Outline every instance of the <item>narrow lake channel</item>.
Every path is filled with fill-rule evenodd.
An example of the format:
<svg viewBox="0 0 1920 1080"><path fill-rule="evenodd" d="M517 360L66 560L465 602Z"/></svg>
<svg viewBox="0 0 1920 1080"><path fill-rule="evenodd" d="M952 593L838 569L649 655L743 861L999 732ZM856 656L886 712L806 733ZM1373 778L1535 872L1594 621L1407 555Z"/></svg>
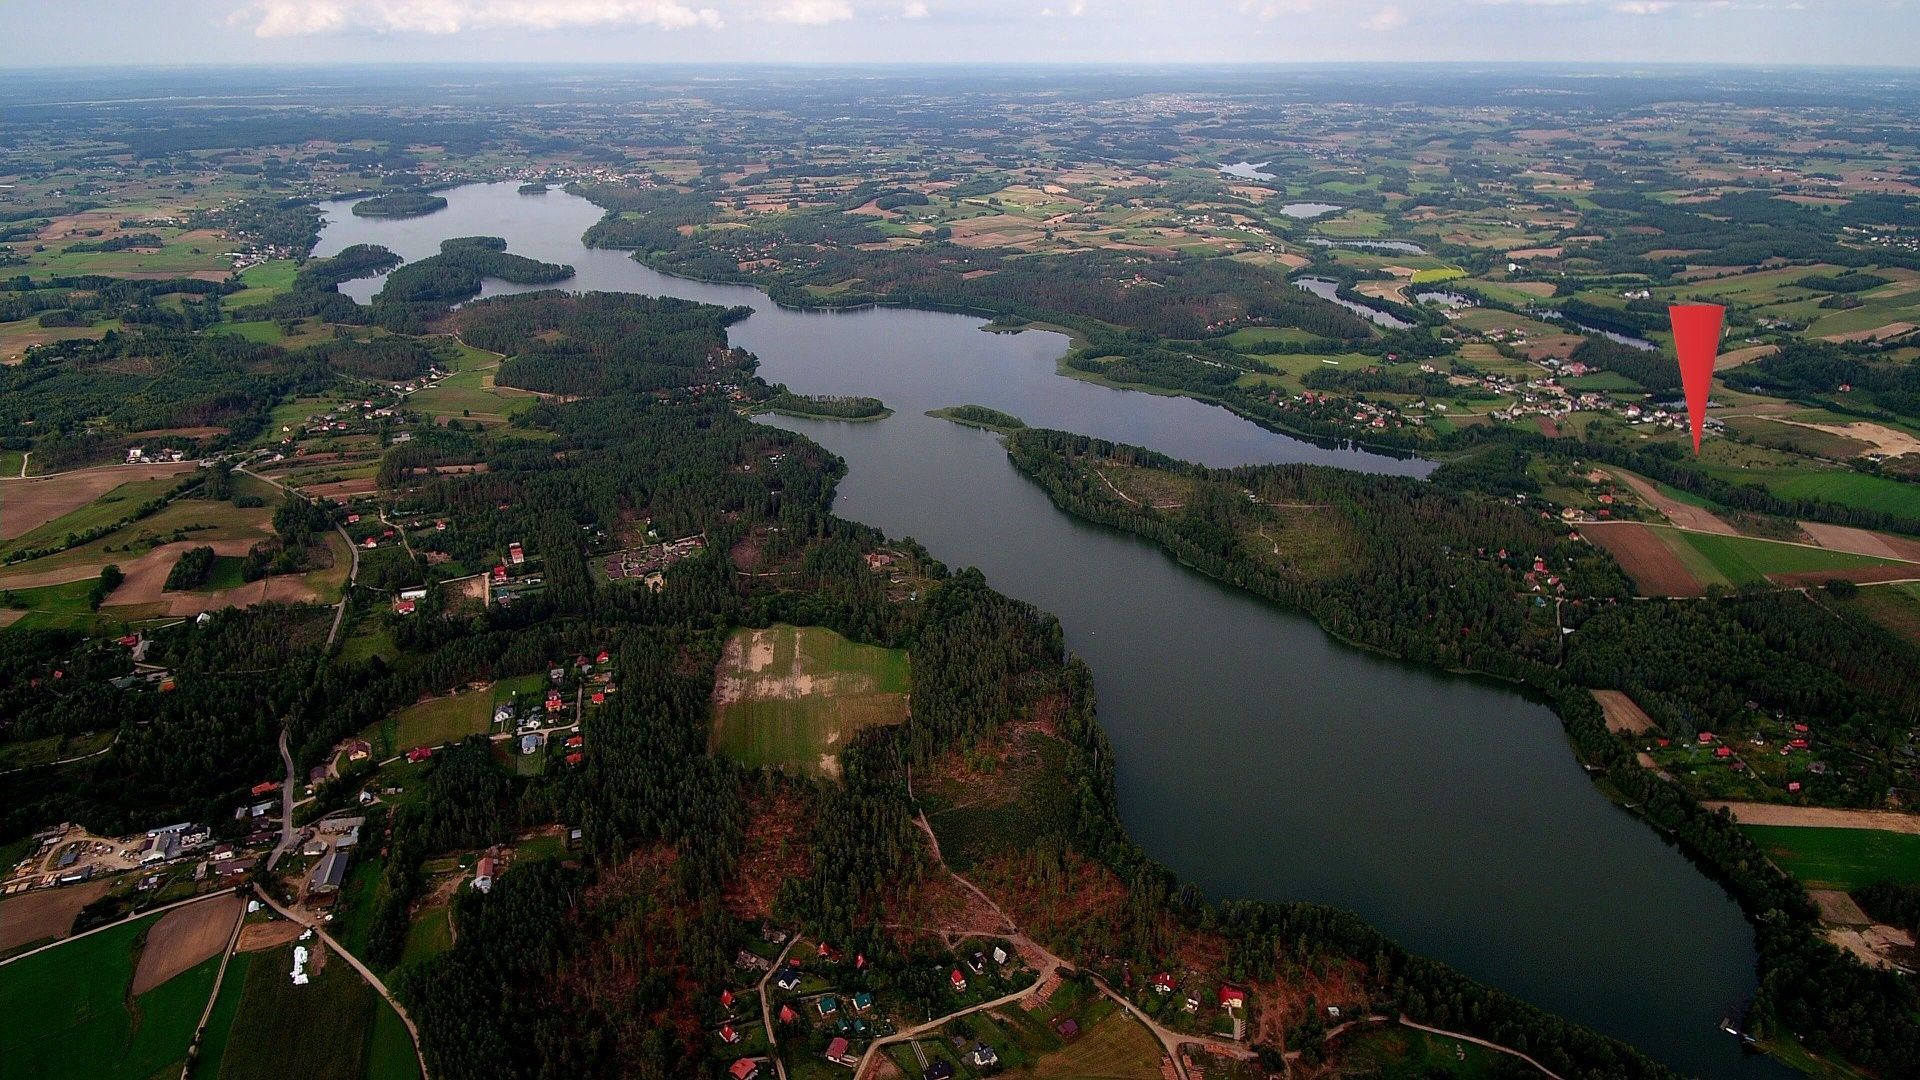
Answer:
<svg viewBox="0 0 1920 1080"><path fill-rule="evenodd" d="M564 192L522 197L509 182L448 190L449 209L405 221L353 218L345 203L329 204L319 255L356 243L382 243L410 261L433 253L448 236L503 235L514 253L576 266L567 288L663 294L756 309L731 338L760 357L762 375L802 393L878 395L895 414L871 424L767 418L814 439L849 462L835 511L921 542L950 566L978 565L995 587L1059 615L1069 643L1095 670L1100 716L1117 753L1118 789L1126 825L1147 851L1214 896L1312 900L1351 908L1411 948L1567 1017L1629 1041L1681 1071L1708 1077L1794 1076L1772 1060L1745 1055L1717 1025L1754 991L1752 934L1732 900L1643 823L1601 797L1579 769L1550 710L1501 685L1443 674L1342 646L1307 619L1211 581L1142 541L1066 516L1010 465L996 436L922 415L931 408L977 402L1035 423L1133 443L1212 465L1294 461L1421 476L1428 464L1293 441L1194 400L1114 390L1056 374L1068 340L1054 332L985 333L982 319L887 307L840 313L783 311L757 289L668 278L618 252L586 250L578 238L601 212ZM342 287L364 303L380 287L375 278ZM487 293L525 291L490 281Z"/></svg>

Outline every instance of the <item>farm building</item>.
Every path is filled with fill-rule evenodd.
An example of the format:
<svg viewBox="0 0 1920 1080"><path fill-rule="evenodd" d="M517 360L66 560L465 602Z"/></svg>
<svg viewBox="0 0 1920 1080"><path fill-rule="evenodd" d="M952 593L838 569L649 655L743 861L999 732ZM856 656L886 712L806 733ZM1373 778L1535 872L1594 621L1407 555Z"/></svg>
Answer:
<svg viewBox="0 0 1920 1080"><path fill-rule="evenodd" d="M498 865L496 860L489 855L478 860L472 887L483 893L489 892L492 887L498 871Z"/></svg>
<svg viewBox="0 0 1920 1080"><path fill-rule="evenodd" d="M307 890L309 896L329 896L336 894L344 881L349 861L349 852L339 848L330 848L321 858L310 875Z"/></svg>

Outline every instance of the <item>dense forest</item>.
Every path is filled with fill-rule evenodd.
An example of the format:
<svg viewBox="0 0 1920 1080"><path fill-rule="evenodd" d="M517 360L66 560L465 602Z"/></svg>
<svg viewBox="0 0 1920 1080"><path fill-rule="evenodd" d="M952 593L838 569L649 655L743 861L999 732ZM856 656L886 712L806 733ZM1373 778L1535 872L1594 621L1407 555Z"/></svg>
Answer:
<svg viewBox="0 0 1920 1080"><path fill-rule="evenodd" d="M350 209L355 216L400 218L426 215L445 208L448 204L444 197L421 192L397 192L358 201Z"/></svg>
<svg viewBox="0 0 1920 1080"><path fill-rule="evenodd" d="M379 304L441 303L464 300L479 294L485 278L494 278L522 285L551 284L574 276L572 266L542 262L505 252L506 242L498 237L455 237L442 242L439 254L404 265L389 274L375 302Z"/></svg>

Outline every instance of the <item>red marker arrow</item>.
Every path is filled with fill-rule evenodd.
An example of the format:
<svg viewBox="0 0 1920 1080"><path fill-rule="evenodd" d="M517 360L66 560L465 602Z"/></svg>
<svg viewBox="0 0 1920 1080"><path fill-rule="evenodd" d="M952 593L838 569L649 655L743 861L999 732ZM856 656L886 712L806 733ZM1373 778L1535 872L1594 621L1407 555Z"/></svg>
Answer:
<svg viewBox="0 0 1920 1080"><path fill-rule="evenodd" d="M1693 305L1670 305L1669 313L1683 384L1695 453L1699 454L1707 402L1710 395L1714 365L1721 337L1724 311L1722 306L1697 304Z"/></svg>

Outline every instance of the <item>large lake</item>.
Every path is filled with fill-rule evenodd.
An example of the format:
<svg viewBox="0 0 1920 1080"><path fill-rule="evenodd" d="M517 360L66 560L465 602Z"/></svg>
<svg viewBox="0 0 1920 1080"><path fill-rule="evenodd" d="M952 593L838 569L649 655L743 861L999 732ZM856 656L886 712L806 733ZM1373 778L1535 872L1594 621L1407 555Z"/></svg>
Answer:
<svg viewBox="0 0 1920 1080"><path fill-rule="evenodd" d="M1065 515L1010 465L996 436L922 415L929 408L978 402L1036 423L1131 442L1213 465L1301 461L1420 476L1426 464L1293 441L1191 399L1112 390L1056 374L1067 340L1052 333L988 334L979 318L888 308L841 313L783 311L758 290L664 277L618 252L585 250L578 239L600 212L564 192L522 197L511 183L450 190L448 210L409 220L361 219L330 203L318 254L363 242L383 244L410 260L432 254L447 236L504 235L514 253L576 266L569 288L665 294L756 309L730 333L761 358L763 375L803 393L877 395L896 412L878 423L769 420L809 436L848 460L835 511L923 543L950 566L978 565L997 588L1059 615L1070 645L1095 671L1100 716L1117 754L1118 792L1125 824L1147 851L1214 896L1315 900L1353 909L1406 945L1551 1010L1632 1042L1681 1070L1711 1077L1793 1076L1771 1060L1747 1056L1716 1025L1754 991L1752 933L1730 898L1641 822L1601 797L1577 765L1552 712L1505 687L1428 670L1341 646L1310 621L1191 572L1146 543ZM364 301L379 283L359 280L344 289ZM523 291L491 282L487 292Z"/></svg>

